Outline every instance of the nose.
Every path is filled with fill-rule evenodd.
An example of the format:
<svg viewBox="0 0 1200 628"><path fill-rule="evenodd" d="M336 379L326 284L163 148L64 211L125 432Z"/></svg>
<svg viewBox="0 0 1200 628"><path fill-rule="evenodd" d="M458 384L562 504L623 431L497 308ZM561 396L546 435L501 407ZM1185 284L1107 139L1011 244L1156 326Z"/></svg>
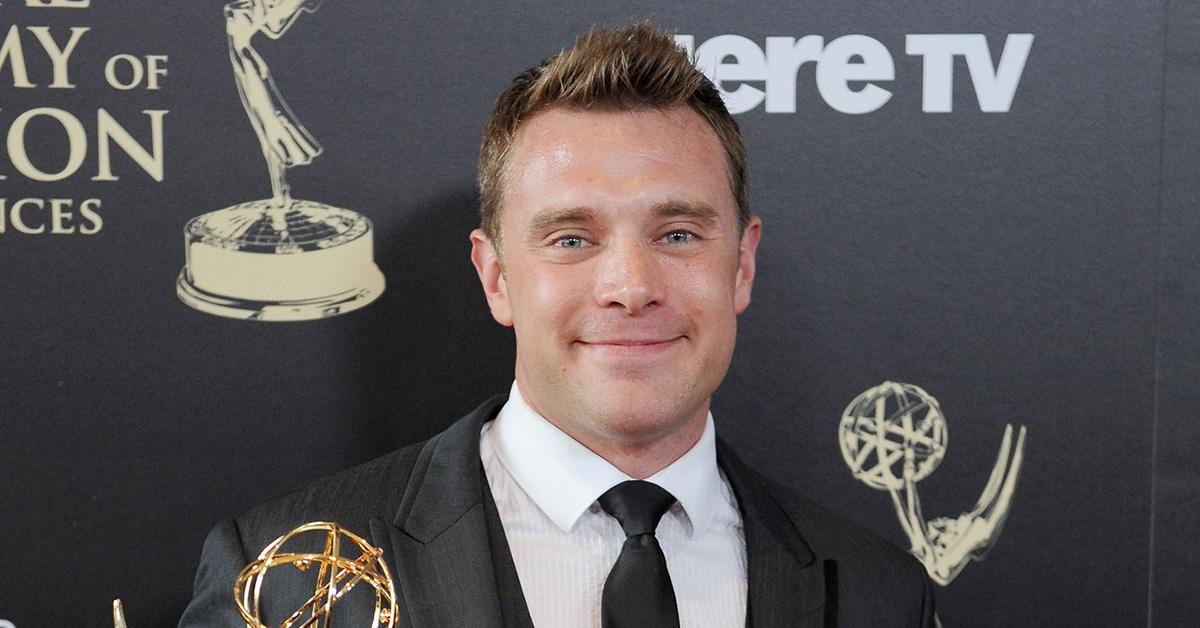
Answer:
<svg viewBox="0 0 1200 628"><path fill-rule="evenodd" d="M664 295L664 286L662 280L662 271L658 266L655 255L649 244L628 242L611 244L601 255L595 290L596 301L603 307L622 307L629 315L636 315L645 308L661 303Z"/></svg>

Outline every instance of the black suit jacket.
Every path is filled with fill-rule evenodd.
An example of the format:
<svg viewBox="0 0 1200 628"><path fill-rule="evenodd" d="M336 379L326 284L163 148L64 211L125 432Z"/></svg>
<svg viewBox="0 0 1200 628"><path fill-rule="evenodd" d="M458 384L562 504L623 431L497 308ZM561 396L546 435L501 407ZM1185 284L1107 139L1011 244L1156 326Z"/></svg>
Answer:
<svg viewBox="0 0 1200 628"><path fill-rule="evenodd" d="M495 628L504 626L514 604L523 607L523 600L507 599L504 613L496 575L515 574L504 538L496 538L500 553L489 539L488 519L490 498L477 447L482 423L495 417L506 397L493 398L437 436L327 478L217 525L206 541L195 581L194 597L182 617L180 627L244 626L232 599L232 585L238 573L271 541L302 523L318 520L334 521L381 547L397 581L401 626ZM921 565L906 553L748 468L718 439L717 458L736 495L743 518L748 564L748 628L839 627L933 627L933 589ZM263 605L264 616L278 623L313 593L313 575L271 570ZM346 604L335 607L338 626L371 625L366 605Z"/></svg>

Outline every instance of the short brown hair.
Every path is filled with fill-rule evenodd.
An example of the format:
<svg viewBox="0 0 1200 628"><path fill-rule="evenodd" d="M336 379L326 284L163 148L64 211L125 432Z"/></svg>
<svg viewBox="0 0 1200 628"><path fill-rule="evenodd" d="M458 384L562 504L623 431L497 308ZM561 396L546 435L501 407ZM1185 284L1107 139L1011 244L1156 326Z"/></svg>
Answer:
<svg viewBox="0 0 1200 628"><path fill-rule="evenodd" d="M698 70L686 52L676 44L672 36L644 21L631 26L608 28L594 28L577 39L572 47L521 73L499 97L484 130L478 165L481 227L495 241L500 235L498 216L507 160L517 131L524 122L541 111L556 107L578 110L616 111L646 109L666 109L678 106L687 106L704 118L716 134L724 150L729 172L731 189L737 202L739 232L750 219L747 184L746 154L737 123L729 113L715 85Z"/></svg>

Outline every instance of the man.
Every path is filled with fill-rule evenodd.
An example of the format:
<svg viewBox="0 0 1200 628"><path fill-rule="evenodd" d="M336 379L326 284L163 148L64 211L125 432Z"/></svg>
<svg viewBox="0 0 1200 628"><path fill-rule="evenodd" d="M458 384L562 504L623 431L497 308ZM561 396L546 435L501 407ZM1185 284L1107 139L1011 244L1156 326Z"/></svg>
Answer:
<svg viewBox="0 0 1200 628"><path fill-rule="evenodd" d="M713 85L698 72L669 36L641 23L632 27L591 31L562 53L519 76L500 98L485 131L479 166L482 227L471 234L472 258L494 319L516 331L515 381L508 397L493 399L436 437L322 481L218 526L208 538L184 626L237 624L230 592L236 573L264 544L303 522L330 519L373 540L397 576L403 626L930 626L933 621L932 587L913 558L753 472L715 438L709 399L728 369L736 334L736 316L749 305L762 222L748 212L745 153L737 128ZM286 582L264 598L264 613L278 622L311 595L312 588ZM339 625L369 624L369 613L348 603Z"/></svg>

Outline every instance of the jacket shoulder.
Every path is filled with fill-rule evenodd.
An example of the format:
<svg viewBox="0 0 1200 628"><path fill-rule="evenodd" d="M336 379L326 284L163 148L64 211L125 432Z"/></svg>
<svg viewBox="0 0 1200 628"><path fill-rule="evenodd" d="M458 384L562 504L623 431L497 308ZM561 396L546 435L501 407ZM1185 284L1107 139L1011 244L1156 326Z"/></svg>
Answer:
<svg viewBox="0 0 1200 628"><path fill-rule="evenodd" d="M896 563L920 568L919 563L913 556L872 531L837 514L805 496L788 486L760 475L772 495L780 506L795 523L814 552L819 556L830 558L862 556L860 557L889 564Z"/></svg>
<svg viewBox="0 0 1200 628"><path fill-rule="evenodd" d="M234 524L247 550L257 550L296 527L312 521L332 521L360 536L369 535L369 521L376 517L391 518L397 511L422 450L430 441L422 441L391 452L372 460L313 481L302 487L267 501L234 518Z"/></svg>
<svg viewBox="0 0 1200 628"><path fill-rule="evenodd" d="M424 443L417 443L346 470L314 481L299 489L263 503L240 516L218 523L206 539L194 583L192 599L180 620L180 628L243 625L232 598L233 585L243 567L255 558L261 550L276 539L303 524L314 521L331 521L368 539L370 518L378 516L391 516L395 511ZM320 546L312 546L302 551L321 551ZM301 542L308 544L315 542L315 537L311 536Z"/></svg>
<svg viewBox="0 0 1200 628"><path fill-rule="evenodd" d="M877 534L827 509L787 486L759 475L781 508L794 523L818 561L833 560L836 564L836 585L841 592L841 615L883 621L883 615L912 619L907 625L931 626L933 621L934 603L934 588L923 565L913 556ZM871 592L870 599L854 595L854 591Z"/></svg>
<svg viewBox="0 0 1200 628"><path fill-rule="evenodd" d="M883 567L902 567L902 572L909 571L924 574L924 570L915 558L881 537L833 512L804 496L794 489L771 478L745 463L738 454L718 438L718 457L729 479L742 488L737 499L748 499L757 503L760 515L776 519L787 519L803 539L803 545L820 559L833 559L839 562L874 564Z"/></svg>

